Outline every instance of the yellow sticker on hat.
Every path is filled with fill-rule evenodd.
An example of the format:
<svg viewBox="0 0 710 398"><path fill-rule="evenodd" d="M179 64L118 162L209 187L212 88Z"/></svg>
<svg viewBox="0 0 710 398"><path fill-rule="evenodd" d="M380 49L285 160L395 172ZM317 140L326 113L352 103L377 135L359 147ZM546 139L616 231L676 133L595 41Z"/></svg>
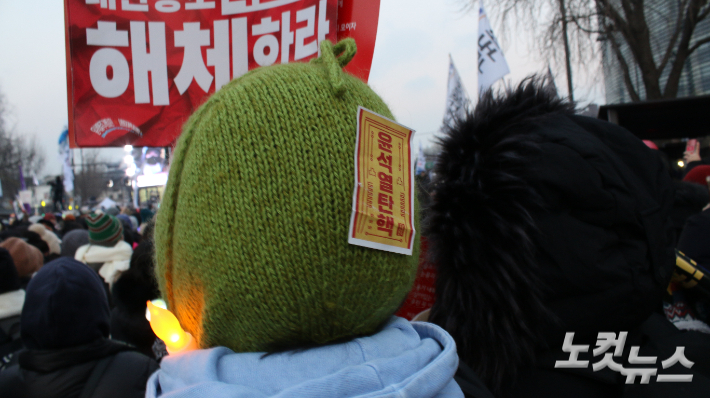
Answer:
<svg viewBox="0 0 710 398"><path fill-rule="evenodd" d="M414 131L391 120L362 107L358 107L357 137L355 151L355 184L353 198L353 205L348 240L350 244L403 254L411 255L415 236L414 221L414 177L411 146Z"/></svg>

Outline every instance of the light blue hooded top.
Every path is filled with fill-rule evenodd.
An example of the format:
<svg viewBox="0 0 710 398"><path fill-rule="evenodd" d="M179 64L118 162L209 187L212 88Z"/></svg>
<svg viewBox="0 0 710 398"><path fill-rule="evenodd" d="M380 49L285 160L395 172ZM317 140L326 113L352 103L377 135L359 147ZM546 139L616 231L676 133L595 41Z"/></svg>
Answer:
<svg viewBox="0 0 710 398"><path fill-rule="evenodd" d="M300 351L292 351L265 356L261 353L236 353L225 347L198 350L164 358L160 369L151 376L147 384L146 397L184 398L191 397L329 397L464 397L453 377L459 365L455 342L449 334L436 325L420 322L411 323L404 319L393 317L379 333L368 337L357 338L348 342Z"/></svg>

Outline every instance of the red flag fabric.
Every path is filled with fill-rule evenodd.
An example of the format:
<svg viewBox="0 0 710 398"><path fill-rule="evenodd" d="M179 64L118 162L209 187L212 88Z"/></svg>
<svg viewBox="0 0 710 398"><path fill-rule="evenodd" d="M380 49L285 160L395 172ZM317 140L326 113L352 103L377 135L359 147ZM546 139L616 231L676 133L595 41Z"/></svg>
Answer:
<svg viewBox="0 0 710 398"><path fill-rule="evenodd" d="M434 264L428 261L427 250L428 252L428 242L425 237L421 237L421 241L419 263L416 279L412 288L401 307L395 315L411 320L420 313L432 307L435 301L435 292L436 268Z"/></svg>

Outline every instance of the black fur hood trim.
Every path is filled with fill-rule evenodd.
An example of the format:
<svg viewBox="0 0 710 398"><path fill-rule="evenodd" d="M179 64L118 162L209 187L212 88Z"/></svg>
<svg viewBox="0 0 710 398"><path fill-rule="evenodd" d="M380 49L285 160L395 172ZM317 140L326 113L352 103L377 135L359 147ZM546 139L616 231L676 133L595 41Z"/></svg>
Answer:
<svg viewBox="0 0 710 398"><path fill-rule="evenodd" d="M541 340L540 319L553 319L543 303L543 296L536 272L534 239L536 228L532 214L543 207L538 195L528 181L530 163L538 153L536 136L529 132L550 117L574 113L574 105L560 99L538 78L528 78L517 87L508 89L501 95L496 96L490 91L484 93L475 110L450 128L440 142L442 150L434 170L435 174L432 184L432 200L425 224L425 234L430 240L430 258L438 267L435 304L428 319L447 330L456 341L460 358L474 370L495 394L500 394L503 386L514 380L519 368L534 361L536 350Z"/></svg>

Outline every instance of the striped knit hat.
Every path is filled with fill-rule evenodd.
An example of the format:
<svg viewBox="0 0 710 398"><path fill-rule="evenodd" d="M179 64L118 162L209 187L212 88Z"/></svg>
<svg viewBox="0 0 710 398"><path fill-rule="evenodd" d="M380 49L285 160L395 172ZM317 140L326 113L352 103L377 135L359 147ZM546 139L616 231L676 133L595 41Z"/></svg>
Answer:
<svg viewBox="0 0 710 398"><path fill-rule="evenodd" d="M120 241L123 239L123 228L120 221L115 217L108 214L97 214L93 213L86 218L89 232L89 240L91 244L108 247L113 247Z"/></svg>
<svg viewBox="0 0 710 398"><path fill-rule="evenodd" d="M309 63L292 63L256 69L230 82L213 95L187 122L178 141L155 230L156 272L163 297L182 325L203 348L225 346L237 352L267 351L316 345L373 333L396 312L411 287L417 268L418 244L412 257L348 244L354 181L354 160L358 105L390 118L394 118L381 98L364 83L340 69L356 54L355 41L346 39L335 46L326 40L321 43L321 57Z"/></svg>

